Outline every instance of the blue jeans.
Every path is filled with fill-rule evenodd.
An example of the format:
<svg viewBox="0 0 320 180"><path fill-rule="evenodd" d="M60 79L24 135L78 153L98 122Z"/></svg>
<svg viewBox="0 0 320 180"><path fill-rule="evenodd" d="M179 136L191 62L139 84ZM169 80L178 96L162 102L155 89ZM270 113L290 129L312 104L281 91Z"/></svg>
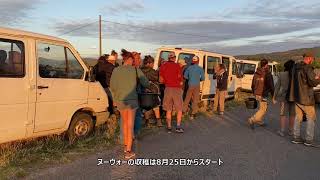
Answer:
<svg viewBox="0 0 320 180"><path fill-rule="evenodd" d="M142 125L141 126L142 120L142 109L138 108L135 115L134 128L134 135L138 135L139 131L140 132Z"/></svg>

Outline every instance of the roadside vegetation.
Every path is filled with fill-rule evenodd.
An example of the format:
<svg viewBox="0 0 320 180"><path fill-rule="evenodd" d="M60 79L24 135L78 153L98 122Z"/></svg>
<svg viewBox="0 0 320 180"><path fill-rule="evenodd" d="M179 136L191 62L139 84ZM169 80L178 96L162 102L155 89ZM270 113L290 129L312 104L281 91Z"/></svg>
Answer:
<svg viewBox="0 0 320 180"><path fill-rule="evenodd" d="M109 148L113 145L117 144L119 131L117 120L113 118L109 118L108 125L103 125L95 130L95 131L90 137L71 143L62 136L57 135L17 142L2 145L0 149L0 179L21 178L27 176L29 172L33 169L45 168L48 167L63 163L68 163L80 156L99 151Z"/></svg>

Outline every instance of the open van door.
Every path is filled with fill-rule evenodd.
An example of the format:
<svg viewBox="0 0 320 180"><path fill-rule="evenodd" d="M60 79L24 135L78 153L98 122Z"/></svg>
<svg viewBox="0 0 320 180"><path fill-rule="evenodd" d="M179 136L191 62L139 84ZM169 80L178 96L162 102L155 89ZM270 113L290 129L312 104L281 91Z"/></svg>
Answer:
<svg viewBox="0 0 320 180"><path fill-rule="evenodd" d="M216 76L215 67L221 62L221 58L217 56L213 56L209 55L204 58L205 62L205 69L204 67L205 73L205 80L202 85L203 89L202 90L202 98L203 100L208 99L213 99L216 91Z"/></svg>
<svg viewBox="0 0 320 180"><path fill-rule="evenodd" d="M14 39L0 35L0 82L1 86L0 95L0 112L1 116L0 135L0 143L6 142L18 139L26 138L26 128L29 124L28 120L29 102L29 92L32 88L29 83L29 78L26 63L27 58L26 54L28 54L24 47L28 47L22 40Z"/></svg>

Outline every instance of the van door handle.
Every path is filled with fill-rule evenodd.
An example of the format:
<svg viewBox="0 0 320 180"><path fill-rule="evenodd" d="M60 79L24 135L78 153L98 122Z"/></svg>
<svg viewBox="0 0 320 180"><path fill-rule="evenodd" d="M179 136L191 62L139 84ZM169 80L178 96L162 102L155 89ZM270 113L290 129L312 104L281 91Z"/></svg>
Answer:
<svg viewBox="0 0 320 180"><path fill-rule="evenodd" d="M50 87L47 86L38 86L38 89L46 89Z"/></svg>

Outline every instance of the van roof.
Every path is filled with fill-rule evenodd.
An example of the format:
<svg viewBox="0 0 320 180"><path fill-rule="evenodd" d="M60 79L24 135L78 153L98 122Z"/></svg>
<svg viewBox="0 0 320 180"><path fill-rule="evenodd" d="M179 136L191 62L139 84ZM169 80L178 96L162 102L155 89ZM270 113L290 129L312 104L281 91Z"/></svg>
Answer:
<svg viewBox="0 0 320 180"><path fill-rule="evenodd" d="M168 50L172 51L177 50L188 51L199 52L197 53L201 52L208 53L216 54L221 56L225 56L234 57L233 55L222 54L220 53L208 51L195 49L184 48L172 47L162 47L158 49L161 50Z"/></svg>
<svg viewBox="0 0 320 180"><path fill-rule="evenodd" d="M21 37L29 37L37 39L44 39L56 41L67 43L67 41L63 39L52 36L42 34L31 32L16 29L0 27L0 34L5 34L10 36L11 35Z"/></svg>
<svg viewBox="0 0 320 180"><path fill-rule="evenodd" d="M255 60L248 60L236 59L236 62L240 62L253 64L257 64L261 61ZM280 64L278 62L274 61L268 63L269 65L272 64L276 64L274 65Z"/></svg>

